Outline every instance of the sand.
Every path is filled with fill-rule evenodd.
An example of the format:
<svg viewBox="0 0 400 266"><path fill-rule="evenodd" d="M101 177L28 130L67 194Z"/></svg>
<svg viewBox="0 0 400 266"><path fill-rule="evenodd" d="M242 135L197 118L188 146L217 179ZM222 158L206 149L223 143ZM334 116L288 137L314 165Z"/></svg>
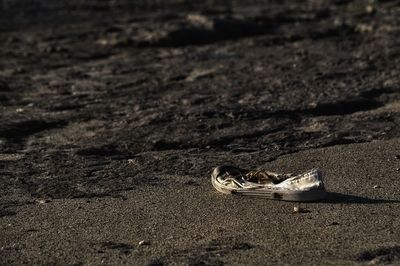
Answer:
<svg viewBox="0 0 400 266"><path fill-rule="evenodd" d="M158 1L13 0L0 2L0 265L317 265L400 264L399 206L400 144L400 48L399 44L400 10L396 1L306 1L217 0L211 1L171 0ZM210 176L212 169L223 163L245 168L297 173L317 166L323 172L330 195L325 201L312 203L294 203L235 197L218 193L211 185ZM293 213L294 208L303 209L301 213Z"/></svg>
<svg viewBox="0 0 400 266"><path fill-rule="evenodd" d="M400 200L398 190L400 183L399 159L400 140L378 141L366 144L353 144L306 151L283 156L262 166L270 170L295 172L318 166L324 173L327 188L330 193L327 200L315 203L297 203L248 198L219 194L211 185L208 170L201 179L190 176L161 176L162 185L144 186L122 194L121 198L65 199L44 203L36 202L18 207L16 215L3 217L1 221L1 241L2 263L7 264L83 264L91 265L104 264L144 265L148 263L217 265L222 264L281 264L334 265L341 264L352 265L367 263L371 261L399 264L400 214ZM307 211L303 213L292 213L296 205ZM17 202L22 199L10 196ZM140 241L145 241L145 245L140 245Z"/></svg>

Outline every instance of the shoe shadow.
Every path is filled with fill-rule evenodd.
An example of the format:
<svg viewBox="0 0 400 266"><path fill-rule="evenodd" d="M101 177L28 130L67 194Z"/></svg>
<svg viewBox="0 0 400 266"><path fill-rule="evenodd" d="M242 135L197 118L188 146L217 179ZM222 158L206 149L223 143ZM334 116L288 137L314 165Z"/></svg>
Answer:
<svg viewBox="0 0 400 266"><path fill-rule="evenodd" d="M332 192L328 192L328 193L327 197L323 200L320 202L326 203L347 204L375 204L394 203L400 203L400 200L382 199L375 199L364 197Z"/></svg>

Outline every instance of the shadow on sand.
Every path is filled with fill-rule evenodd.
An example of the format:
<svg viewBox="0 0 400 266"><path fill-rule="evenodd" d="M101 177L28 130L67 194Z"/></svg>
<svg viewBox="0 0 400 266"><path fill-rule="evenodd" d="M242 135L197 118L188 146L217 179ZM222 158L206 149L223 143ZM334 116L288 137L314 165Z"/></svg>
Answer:
<svg viewBox="0 0 400 266"><path fill-rule="evenodd" d="M400 200L382 199L374 199L365 197L350 195L340 193L330 192L329 192L327 196L322 202L326 203L330 203L351 204L373 204L394 203L400 203Z"/></svg>

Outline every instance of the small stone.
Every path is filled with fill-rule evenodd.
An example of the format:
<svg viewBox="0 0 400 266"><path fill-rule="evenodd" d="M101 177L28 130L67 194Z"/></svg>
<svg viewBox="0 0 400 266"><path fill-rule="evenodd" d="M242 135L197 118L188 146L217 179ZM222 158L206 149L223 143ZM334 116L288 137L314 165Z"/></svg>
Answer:
<svg viewBox="0 0 400 266"><path fill-rule="evenodd" d="M24 110L23 108L17 108L16 111L17 113L21 113L25 111Z"/></svg>
<svg viewBox="0 0 400 266"><path fill-rule="evenodd" d="M182 99L181 102L183 105L189 105L190 103L191 102L187 99Z"/></svg>
<svg viewBox="0 0 400 266"><path fill-rule="evenodd" d="M150 242L145 240L143 240L138 243L139 246L150 245Z"/></svg>
<svg viewBox="0 0 400 266"><path fill-rule="evenodd" d="M370 14L374 12L375 9L373 5L367 5L365 8L366 13Z"/></svg>
<svg viewBox="0 0 400 266"><path fill-rule="evenodd" d="M396 171L400 171L400 168L396 168Z"/></svg>
<svg viewBox="0 0 400 266"><path fill-rule="evenodd" d="M51 202L51 200L49 199L37 199L34 201L40 204L43 204Z"/></svg>
<svg viewBox="0 0 400 266"><path fill-rule="evenodd" d="M293 213L308 213L311 212L307 210L298 206L295 206L293 209Z"/></svg>
<svg viewBox="0 0 400 266"><path fill-rule="evenodd" d="M135 105L133 108L134 111L136 112L140 110L141 110L141 106L139 105Z"/></svg>
<svg viewBox="0 0 400 266"><path fill-rule="evenodd" d="M99 39L95 42L97 42L97 44L105 46L109 44L108 40L106 39Z"/></svg>
<svg viewBox="0 0 400 266"><path fill-rule="evenodd" d="M373 188L375 189L382 188L382 187L378 185L374 185Z"/></svg>

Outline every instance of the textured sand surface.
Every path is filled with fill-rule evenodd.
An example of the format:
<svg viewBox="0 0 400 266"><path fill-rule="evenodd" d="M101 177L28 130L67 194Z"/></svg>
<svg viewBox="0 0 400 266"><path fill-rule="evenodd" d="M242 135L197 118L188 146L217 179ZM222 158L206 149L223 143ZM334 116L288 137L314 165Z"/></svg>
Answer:
<svg viewBox="0 0 400 266"><path fill-rule="evenodd" d="M263 165L269 169L297 171L318 165L325 173L327 188L331 193L326 201L315 203L292 203L223 195L213 190L206 172L200 179L192 176L163 175L157 176L162 182L152 186L142 186L121 194L121 198L61 199L45 203L34 202L18 207L16 215L3 217L1 221L1 233L2 259L5 264L33 263L42 264L144 264L154 262L169 264L257 264L358 264L372 261L399 263L400 233L398 229L400 225L399 211L400 203L398 188L400 184L399 174L400 160L397 156L400 149L400 139L389 141L381 141L365 144L355 144L312 150L283 156L273 162ZM307 211L303 213L293 213L294 206L299 206ZM149 245L138 245L144 239ZM10 200L21 201L11 195Z"/></svg>
<svg viewBox="0 0 400 266"><path fill-rule="evenodd" d="M80 0L66 1L13 0L0 3L0 265L34 264L111 264L167 264L213 265L230 264L307 264L400 264L399 205L400 151L400 6L397 1L232 1L226 0L204 1L102 1ZM246 168L264 168L279 172L296 172L318 167L325 173L327 188L332 192L325 202L300 204L233 197L219 194L210 186L211 169L221 164L231 164ZM305 213L292 214L295 206L304 207Z"/></svg>

